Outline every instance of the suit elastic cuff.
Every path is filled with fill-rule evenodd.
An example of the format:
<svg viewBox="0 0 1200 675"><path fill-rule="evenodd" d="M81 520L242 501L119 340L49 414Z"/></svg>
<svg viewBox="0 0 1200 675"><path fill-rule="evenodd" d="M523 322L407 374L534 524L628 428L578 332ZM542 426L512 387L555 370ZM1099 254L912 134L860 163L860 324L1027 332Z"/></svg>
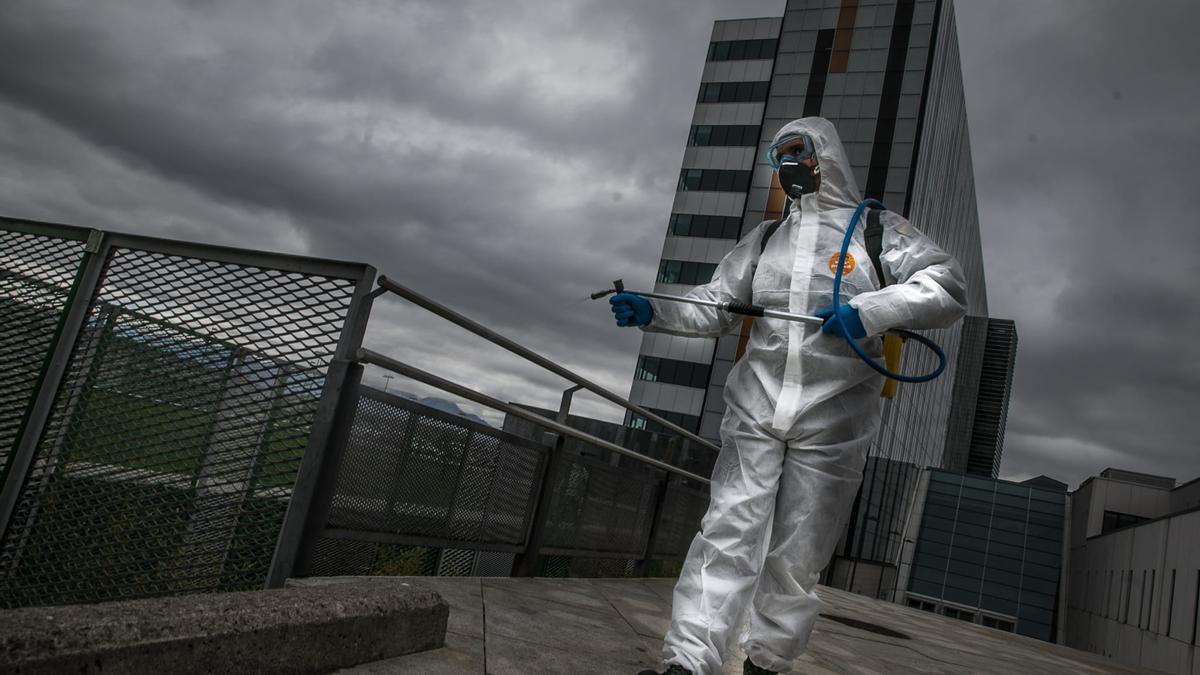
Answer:
<svg viewBox="0 0 1200 675"><path fill-rule="evenodd" d="M881 335L898 324L894 315L888 308L871 302L864 294L851 299L848 304L858 310L859 319L868 336Z"/></svg>

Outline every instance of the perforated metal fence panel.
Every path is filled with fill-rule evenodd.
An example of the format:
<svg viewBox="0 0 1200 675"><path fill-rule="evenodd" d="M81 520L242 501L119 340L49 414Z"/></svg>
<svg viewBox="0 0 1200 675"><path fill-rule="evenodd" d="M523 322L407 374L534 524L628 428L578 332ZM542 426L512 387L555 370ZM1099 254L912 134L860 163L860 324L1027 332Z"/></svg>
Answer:
<svg viewBox="0 0 1200 675"><path fill-rule="evenodd" d="M437 572L437 576L469 576L473 574L478 552L473 550L444 548L441 553Z"/></svg>
<svg viewBox="0 0 1200 675"><path fill-rule="evenodd" d="M514 562L515 554L505 552L477 551L472 575L484 577L505 577L510 575Z"/></svg>
<svg viewBox="0 0 1200 675"><path fill-rule="evenodd" d="M390 544L358 540L323 538L317 542L312 567L312 576L433 576L437 573L440 555L439 549L425 546Z"/></svg>
<svg viewBox="0 0 1200 675"><path fill-rule="evenodd" d="M662 473L615 467L581 456L568 456L559 475L554 480L549 522L546 527L545 552L562 555L596 555L637 558L644 553L653 514L656 487L662 478Z"/></svg>
<svg viewBox="0 0 1200 675"><path fill-rule="evenodd" d="M536 489L547 450L544 446L401 397L362 387L358 408L337 480L336 489L326 526L325 538L360 538L371 535L399 544L420 544L458 548L518 551L526 543ZM466 561L454 567L470 569Z"/></svg>
<svg viewBox="0 0 1200 675"><path fill-rule="evenodd" d="M44 234L30 233L29 227L17 221L0 218L0 317L0 411L0 482L6 474L22 422L31 404L63 316L83 257L86 235L83 231L49 230Z"/></svg>
<svg viewBox="0 0 1200 675"><path fill-rule="evenodd" d="M666 495L658 515L659 521L652 547L652 557L661 560L681 559L685 557L692 541L699 530L700 522L709 505L709 491L707 486L673 476L668 482Z"/></svg>
<svg viewBox="0 0 1200 675"><path fill-rule="evenodd" d="M566 451L555 476L543 476L550 447L452 415L405 398L362 387L355 418L337 476L331 508L313 557L312 575L386 574L379 558L385 546L397 549L397 573L451 575L509 574L516 554L525 553L539 488L550 505L537 573L541 575L599 576L672 573L673 567L663 561L683 559L708 502L707 488L673 477L665 487L666 473L656 469L619 465ZM659 523L650 551L646 548L656 517ZM437 552L432 563L418 550ZM592 446L578 446L586 453Z"/></svg>
<svg viewBox="0 0 1200 675"><path fill-rule="evenodd" d="M70 351L65 371L0 547L0 596L6 606L75 603L189 592L262 588L264 584L334 356L357 288L370 281L367 267L111 234L101 249L104 271L93 293L77 301L88 303L85 318Z"/></svg>

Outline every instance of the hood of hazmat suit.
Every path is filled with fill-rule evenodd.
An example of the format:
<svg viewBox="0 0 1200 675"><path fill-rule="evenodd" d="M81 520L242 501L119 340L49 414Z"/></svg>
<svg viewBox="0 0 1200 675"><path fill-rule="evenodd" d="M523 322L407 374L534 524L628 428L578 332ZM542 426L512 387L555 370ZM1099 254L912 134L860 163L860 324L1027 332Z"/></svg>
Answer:
<svg viewBox="0 0 1200 675"><path fill-rule="evenodd" d="M673 620L664 651L665 660L701 673L719 673L733 631L748 610L749 616L741 646L757 666L784 672L803 651L820 607L814 588L844 528L861 477L866 454L880 424L882 376L860 360L841 336L824 334L820 326L755 317L743 357L732 368L723 391L727 410L721 426L722 447L713 471L710 506L687 556L674 596ZM818 191L801 197L762 250L766 222L746 234L719 264L711 281L688 292L688 296L717 301L739 301L810 316L831 305L834 276L847 225L862 197L834 125L823 118L805 118L788 123L776 134L772 146L795 134L808 134L814 142L821 178ZM925 329L949 326L966 312L965 280L955 261L898 214L884 210L881 264L891 285L881 286L864 244L865 216L856 228L843 275L841 298L856 308L869 336L859 343L876 360L882 353L881 333L892 328ZM717 336L741 325L741 317L707 307L650 299L655 315L645 330L687 336Z"/></svg>

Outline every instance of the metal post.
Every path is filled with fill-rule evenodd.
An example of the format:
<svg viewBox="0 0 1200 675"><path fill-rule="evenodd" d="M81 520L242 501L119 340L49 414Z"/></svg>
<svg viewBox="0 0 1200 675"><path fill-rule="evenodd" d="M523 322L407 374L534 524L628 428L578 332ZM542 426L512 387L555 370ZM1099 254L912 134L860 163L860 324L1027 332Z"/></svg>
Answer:
<svg viewBox="0 0 1200 675"><path fill-rule="evenodd" d="M45 428L35 447L35 456L40 449L40 466L47 467L36 475L26 475L25 481L16 487L21 493L21 500L28 505L28 510L23 512L23 524L9 523L10 530L6 538L2 573L10 576L17 574L27 542L37 521L42 499L54 475L65 462L61 462L60 457L77 421L84 418L98 373L98 369L103 362L121 309L107 303L97 303L92 325L84 324L70 349L76 377L64 375L55 397L60 423L53 436L47 437Z"/></svg>
<svg viewBox="0 0 1200 675"><path fill-rule="evenodd" d="M190 575L180 587L193 592L219 590L219 581L245 509L245 501L252 495L255 470L268 437L273 409L286 384L286 370L281 364L269 362L267 368L251 351L235 346L225 376L225 385L213 415L213 424L201 463L193 482L190 514L179 555L189 561ZM245 427L253 424L260 442L252 445L239 442ZM263 378L264 371L271 374Z"/></svg>
<svg viewBox="0 0 1200 675"><path fill-rule="evenodd" d="M293 568L283 579L289 576L306 577L312 574L317 542L328 520L344 455L350 439L355 416L358 408L360 384L364 368L359 364L346 364L336 363L330 368L345 368L345 383L341 392L329 441L318 474L318 482L312 494L311 502L296 551Z"/></svg>
<svg viewBox="0 0 1200 675"><path fill-rule="evenodd" d="M453 524L458 504L458 499L462 486L463 475L466 471L471 451L471 440L476 435L474 431L468 430L455 474L454 483L451 493L451 499L446 511L445 524L442 531L446 533L454 532ZM448 442L446 446L453 447Z"/></svg>
<svg viewBox="0 0 1200 675"><path fill-rule="evenodd" d="M0 541L5 540L21 491L33 464L37 449L71 358L74 346L86 320L89 308L106 268L111 248L103 232L91 231L80 264L80 271L69 294L64 310L65 315L59 326L58 334L48 353L36 394L25 418L12 454L0 493Z"/></svg>
<svg viewBox="0 0 1200 675"><path fill-rule="evenodd" d="M664 473L663 477L656 485L647 537L643 549L643 557L634 564L633 575L643 577L647 576L648 567L654 553L654 543L658 534L662 510L666 501L672 474Z"/></svg>
<svg viewBox="0 0 1200 675"><path fill-rule="evenodd" d="M318 491L333 490L329 484L336 480L336 470L330 470L326 457L332 448L338 462L345 442L335 443L335 431L347 432L354 416L341 416L345 428L337 428L339 413L348 407L355 411L357 407L357 388L361 378L361 369L353 357L360 348L370 314L373 298L370 290L375 274L374 267L364 266L357 281L335 353L327 372L321 398L317 406L308 440L277 542L265 583L265 588L280 588L292 574L301 548L305 547L309 558L324 521L317 523L309 512Z"/></svg>
<svg viewBox="0 0 1200 675"><path fill-rule="evenodd" d="M540 559L540 550L544 542L546 525L549 516L554 483L562 468L566 435L559 433L556 438L554 445L550 452L534 502L534 514L531 530L527 539L525 552L515 557L512 570L512 576L535 577ZM573 394L583 388L580 384L563 391L556 422L566 425Z"/></svg>
<svg viewBox="0 0 1200 675"><path fill-rule="evenodd" d="M400 455L398 459L396 469L389 484L385 514L385 522L391 522L395 514L395 508L401 492L401 488L406 475L408 463L413 453L413 446L416 436L419 417L415 411L409 411L404 433L399 437L402 442Z"/></svg>

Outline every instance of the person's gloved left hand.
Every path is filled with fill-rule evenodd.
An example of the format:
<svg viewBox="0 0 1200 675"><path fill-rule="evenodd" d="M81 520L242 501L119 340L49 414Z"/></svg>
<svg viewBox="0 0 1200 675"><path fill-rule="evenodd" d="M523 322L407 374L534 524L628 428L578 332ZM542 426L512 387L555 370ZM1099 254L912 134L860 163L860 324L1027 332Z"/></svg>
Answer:
<svg viewBox="0 0 1200 675"><path fill-rule="evenodd" d="M612 296L609 301L618 326L626 327L633 326L644 326L650 323L654 314L652 306L648 300L638 295L631 293L621 292Z"/></svg>
<svg viewBox="0 0 1200 675"><path fill-rule="evenodd" d="M837 323L841 322L846 328L853 339L860 339L866 337L866 331L860 319L858 309L844 302L837 308L836 313L832 306L816 311L815 316L825 319L822 329L824 333L841 337L842 333L837 328Z"/></svg>

